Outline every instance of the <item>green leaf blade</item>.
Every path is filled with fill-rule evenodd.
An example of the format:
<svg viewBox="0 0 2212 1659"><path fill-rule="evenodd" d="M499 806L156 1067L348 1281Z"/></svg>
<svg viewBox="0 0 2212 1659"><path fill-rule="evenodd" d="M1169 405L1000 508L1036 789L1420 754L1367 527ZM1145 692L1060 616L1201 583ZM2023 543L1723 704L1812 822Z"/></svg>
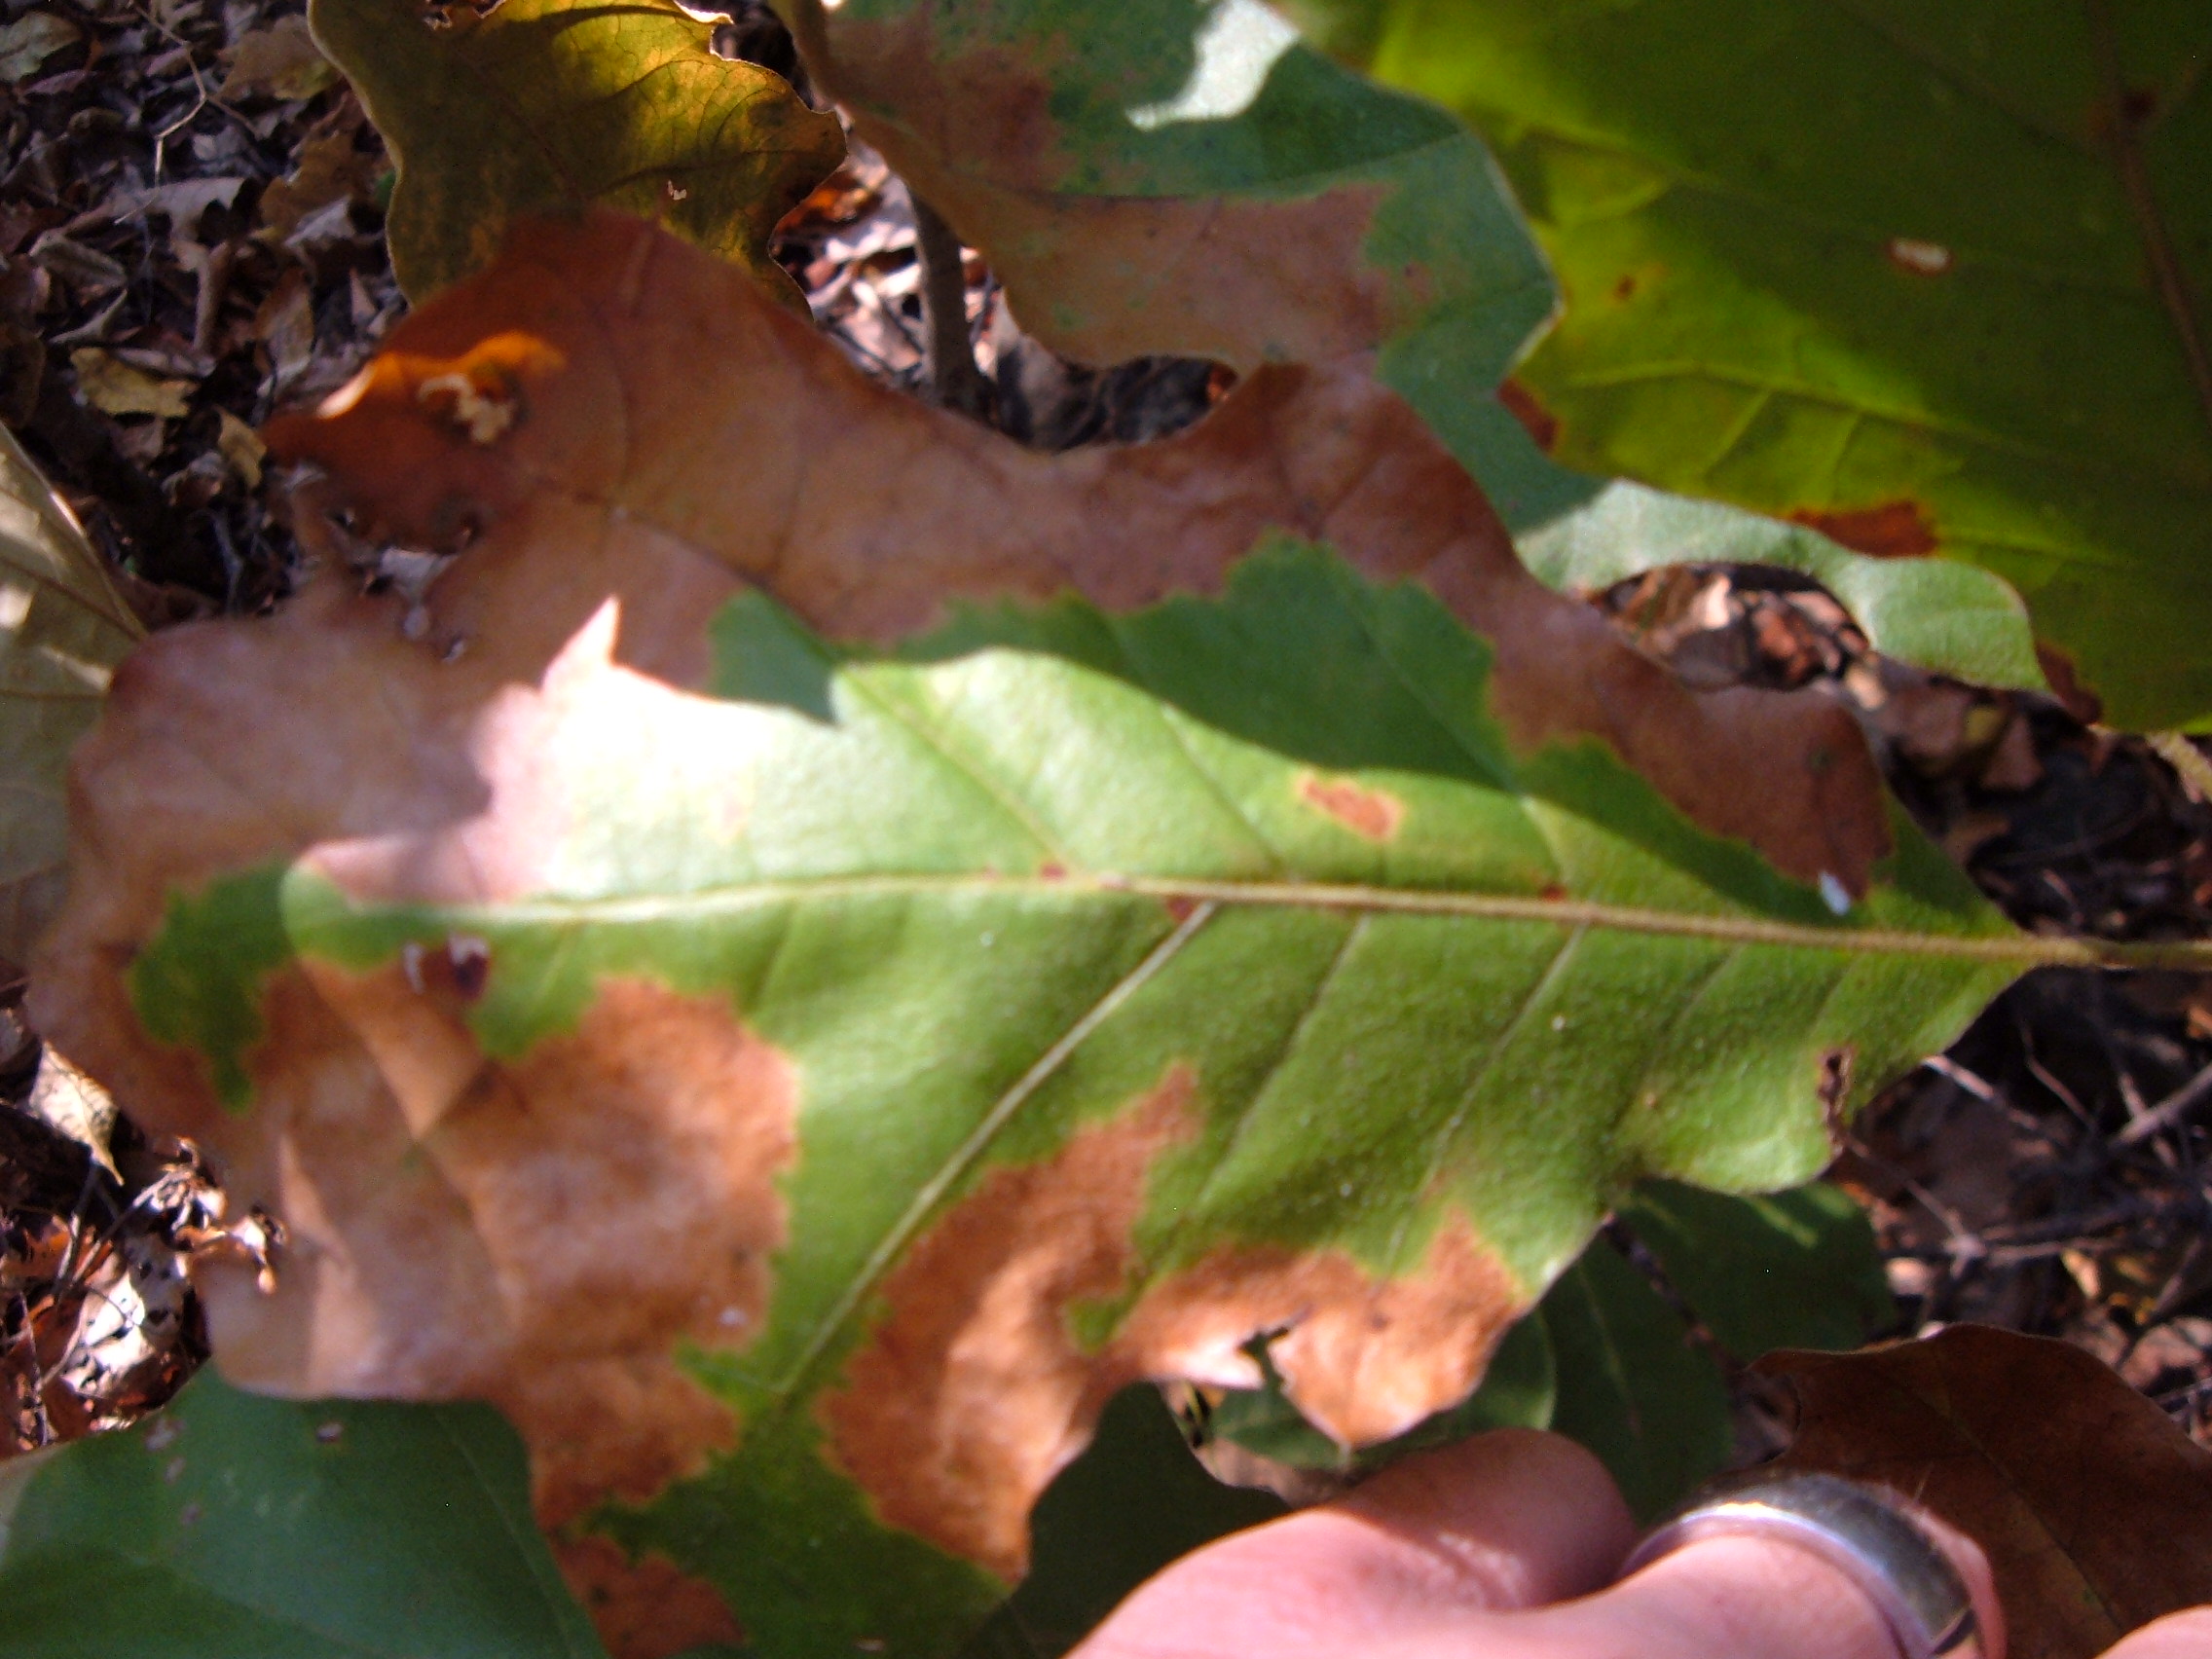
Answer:
<svg viewBox="0 0 2212 1659"><path fill-rule="evenodd" d="M1407 4L1346 9L1330 26L1381 77L1459 111L1495 142L1563 285L1565 319L1522 371L1556 422L1562 461L1815 523L1969 564L2005 579L2123 722L2158 726L2206 718L2212 686L2195 646L2212 606L2196 546L2212 490L2212 381L2201 361L2212 214L2193 181L2212 158L2212 129L2194 77L2208 39L2202 17L2182 3L2130 9L2120 39L2103 39L2101 13L2060 4L1936 15L1886 5L1754 7L1716 0L1689 15L1617 11L1567 31L1524 0L1445 9Z"/></svg>
<svg viewBox="0 0 2212 1659"><path fill-rule="evenodd" d="M521 1444L487 1407L270 1401L232 1388L210 1370L198 1377L165 1412L132 1428L73 1443L10 1467L0 1548L0 1592L9 1607L0 1652L110 1659L601 1659L605 1656L531 1521Z"/></svg>

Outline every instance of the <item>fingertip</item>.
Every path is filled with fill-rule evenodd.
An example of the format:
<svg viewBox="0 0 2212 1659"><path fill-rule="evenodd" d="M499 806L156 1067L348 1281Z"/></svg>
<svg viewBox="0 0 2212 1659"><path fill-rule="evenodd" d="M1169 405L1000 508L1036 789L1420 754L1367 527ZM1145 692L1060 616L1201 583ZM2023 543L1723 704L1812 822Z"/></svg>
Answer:
<svg viewBox="0 0 2212 1659"><path fill-rule="evenodd" d="M1341 1500L1341 1507L1399 1532L1421 1534L1457 1558L1471 1577L1486 1584L1485 1604L1498 1609L1533 1605L1591 1593L1609 1582L1638 1535L1633 1517L1610 1474L1590 1451L1561 1435L1532 1429L1505 1427L1395 1463Z"/></svg>
<svg viewBox="0 0 2212 1659"><path fill-rule="evenodd" d="M2103 1659L2212 1659L2212 1606L2200 1606L2169 1614L2136 1630L2107 1651Z"/></svg>

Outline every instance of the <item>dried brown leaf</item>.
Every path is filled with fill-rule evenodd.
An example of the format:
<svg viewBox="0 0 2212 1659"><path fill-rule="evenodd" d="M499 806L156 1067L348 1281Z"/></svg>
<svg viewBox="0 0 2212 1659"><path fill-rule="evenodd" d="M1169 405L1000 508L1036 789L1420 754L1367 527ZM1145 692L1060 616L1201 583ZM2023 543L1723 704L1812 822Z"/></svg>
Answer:
<svg viewBox="0 0 2212 1659"><path fill-rule="evenodd" d="M1762 1360L1756 1370L1789 1380L1800 1405L1796 1439L1778 1466L1824 1470L1881 1483L1912 1496L1980 1544L1990 1560L2007 1618L2009 1659L2091 1659L2125 1634L2169 1612L2212 1601L2212 1457L2101 1362L2067 1343L1963 1324L1928 1340L1845 1355L1783 1353Z"/></svg>

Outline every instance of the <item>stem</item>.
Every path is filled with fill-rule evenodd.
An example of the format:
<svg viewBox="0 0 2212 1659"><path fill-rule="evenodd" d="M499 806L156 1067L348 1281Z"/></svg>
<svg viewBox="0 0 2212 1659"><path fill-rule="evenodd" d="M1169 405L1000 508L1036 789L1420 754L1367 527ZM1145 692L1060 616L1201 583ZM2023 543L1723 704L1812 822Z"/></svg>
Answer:
<svg viewBox="0 0 2212 1659"><path fill-rule="evenodd" d="M969 333L962 245L956 233L930 204L909 191L916 224L926 332L925 359L933 395L943 406L985 422L990 418L991 388L977 365Z"/></svg>

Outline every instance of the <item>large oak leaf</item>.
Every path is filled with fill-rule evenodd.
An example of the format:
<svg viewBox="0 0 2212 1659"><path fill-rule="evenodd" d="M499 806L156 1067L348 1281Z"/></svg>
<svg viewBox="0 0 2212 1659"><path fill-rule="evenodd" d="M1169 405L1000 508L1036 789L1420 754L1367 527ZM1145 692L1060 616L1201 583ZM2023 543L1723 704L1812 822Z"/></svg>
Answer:
<svg viewBox="0 0 2212 1659"><path fill-rule="evenodd" d="M1255 1384L1254 1336L1309 1420L1350 1443L1384 1438L1467 1393L1494 1344L1643 1174L1753 1190L1804 1180L1827 1158L1827 1122L1953 1033L2038 945L2013 934L1906 825L1886 826L1863 749L1831 704L1772 693L1694 694L1523 571L1480 495L1409 408L1352 366L1259 369L1186 435L1048 458L869 384L738 271L635 220L529 223L498 264L424 308L354 386L269 431L277 456L316 461L350 535L461 551L424 603L358 593L335 567L278 617L174 629L130 659L75 773L79 860L37 992L44 1025L155 1125L199 1135L297 1237L273 1297L218 1268L204 1281L221 1364L263 1389L496 1399L532 1444L539 1513L610 1605L677 1562L779 1651L940 1648L1021 1570L1028 1506L1121 1384L1146 1376Z"/></svg>

